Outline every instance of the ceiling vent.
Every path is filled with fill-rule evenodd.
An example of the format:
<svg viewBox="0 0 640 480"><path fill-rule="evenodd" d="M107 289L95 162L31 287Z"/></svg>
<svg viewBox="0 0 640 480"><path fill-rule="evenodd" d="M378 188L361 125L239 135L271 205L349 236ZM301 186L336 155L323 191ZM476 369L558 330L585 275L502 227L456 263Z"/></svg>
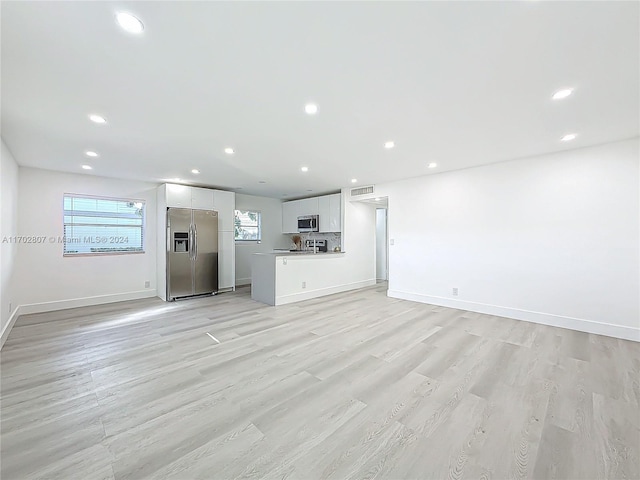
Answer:
<svg viewBox="0 0 640 480"><path fill-rule="evenodd" d="M372 194L374 191L374 186L372 185L370 186L360 187L352 189L350 190L351 197L368 194Z"/></svg>

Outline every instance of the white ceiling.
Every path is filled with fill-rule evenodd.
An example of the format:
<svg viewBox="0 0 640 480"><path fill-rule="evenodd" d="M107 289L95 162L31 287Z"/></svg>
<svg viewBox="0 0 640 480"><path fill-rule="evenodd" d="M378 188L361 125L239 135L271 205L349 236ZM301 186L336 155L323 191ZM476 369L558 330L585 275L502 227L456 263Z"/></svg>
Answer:
<svg viewBox="0 0 640 480"><path fill-rule="evenodd" d="M639 2L517 2L70 2L2 2L2 136L20 165L82 173L81 164L92 164L91 174L156 182L178 177L190 182L280 198L317 194L352 185L349 180L356 177L360 186L635 137L639 134ZM145 23L145 34L136 37L123 31L113 22L116 10L132 11ZM574 95L562 101L551 101L551 94L563 87L575 87ZM104 114L109 123L101 127L86 120L89 113ZM318 116L306 116L303 105L311 100L319 105ZM572 142L559 142L560 136L574 132L579 136ZM83 156L86 149L100 152L96 160ZM222 151L227 145L237 149L232 157ZM386 140L395 140L395 149L383 149ZM189 172L194 167L202 171L198 177ZM429 162L438 162L436 169L426 169Z"/></svg>

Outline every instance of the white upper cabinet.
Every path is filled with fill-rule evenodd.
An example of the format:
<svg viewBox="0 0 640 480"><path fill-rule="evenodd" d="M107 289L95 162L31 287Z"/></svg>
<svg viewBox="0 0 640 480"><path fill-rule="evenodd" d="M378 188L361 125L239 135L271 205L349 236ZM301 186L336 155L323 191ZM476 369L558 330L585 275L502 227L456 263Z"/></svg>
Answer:
<svg viewBox="0 0 640 480"><path fill-rule="evenodd" d="M295 233L298 231L297 224L297 216L298 218L297 209L297 202L292 201L290 202L284 202L282 205L282 233Z"/></svg>
<svg viewBox="0 0 640 480"><path fill-rule="evenodd" d="M192 208L191 187L183 185L171 184L166 184L166 199L167 207Z"/></svg>
<svg viewBox="0 0 640 480"><path fill-rule="evenodd" d="M311 198L285 202L282 205L282 211L283 233L298 233L298 216L314 215L318 215L318 197L313 198Z"/></svg>
<svg viewBox="0 0 640 480"><path fill-rule="evenodd" d="M332 195L323 196L318 198L319 204L319 232L341 232L341 194L334 194Z"/></svg>
<svg viewBox="0 0 640 480"><path fill-rule="evenodd" d="M174 184L166 184L166 199L167 207L172 207L189 208L207 210L216 210L219 214L219 225L218 227L220 231L233 231L234 227L235 193L225 191Z"/></svg>
<svg viewBox="0 0 640 480"><path fill-rule="evenodd" d="M319 215L319 232L341 232L341 194L336 194L319 197L314 197L305 199L286 202L282 203L282 233L294 233L298 232L297 223L298 216L313 215Z"/></svg>
<svg viewBox="0 0 640 480"><path fill-rule="evenodd" d="M234 231L235 206L235 193L231 192L216 190L210 190L213 194L213 209L219 212L219 230L224 231Z"/></svg>
<svg viewBox="0 0 640 480"><path fill-rule="evenodd" d="M342 210L342 198L340 193L329 196L330 202L330 207L329 224L330 232L341 232L342 230L341 214Z"/></svg>
<svg viewBox="0 0 640 480"><path fill-rule="evenodd" d="M319 219L319 232L330 232L331 230L329 229L330 221L329 217L330 215L330 201L329 196L323 196L318 198L319 204L319 213L318 211Z"/></svg>
<svg viewBox="0 0 640 480"><path fill-rule="evenodd" d="M314 197L298 200L299 204L299 216L314 215L319 215L319 200L318 202L319 197Z"/></svg>
<svg viewBox="0 0 640 480"><path fill-rule="evenodd" d="M191 198L192 202L191 207L194 209L210 210L214 209L214 190L210 189L201 188L197 188L191 187Z"/></svg>

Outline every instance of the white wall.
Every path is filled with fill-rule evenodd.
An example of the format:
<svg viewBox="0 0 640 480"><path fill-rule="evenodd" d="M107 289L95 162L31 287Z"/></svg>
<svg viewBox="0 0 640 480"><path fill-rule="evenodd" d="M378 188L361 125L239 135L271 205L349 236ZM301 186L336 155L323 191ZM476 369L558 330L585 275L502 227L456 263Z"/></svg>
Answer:
<svg viewBox="0 0 640 480"><path fill-rule="evenodd" d="M236 209L241 210L261 211L262 231L262 240L260 244L253 242L236 242L236 285L245 285L251 283L251 255L254 253L269 252L276 248L289 248L291 241L290 235L284 235L281 233L282 227L282 202L278 199L240 194L236 194Z"/></svg>
<svg viewBox="0 0 640 480"><path fill-rule="evenodd" d="M0 161L0 272L0 328L1 334L0 347L4 342L16 318L15 312L17 304L14 297L13 276L18 251L17 244L12 242L11 237L15 237L18 233L18 189L19 167L3 140L1 140Z"/></svg>
<svg viewBox="0 0 640 480"><path fill-rule="evenodd" d="M377 280L387 280L387 210L378 208L376 211L376 276Z"/></svg>
<svg viewBox="0 0 640 480"><path fill-rule="evenodd" d="M57 242L51 243L20 245L18 251L18 260L15 275L16 301L21 305L20 314L41 311L45 311L156 295L156 184L119 180L89 175L68 174L30 168L21 168L19 179L18 214L18 235L58 237L63 235L62 203L64 193L70 193L123 198L143 199L146 203L145 254L72 257L63 257L63 245ZM144 286L146 280L150 281L150 289Z"/></svg>
<svg viewBox="0 0 640 480"><path fill-rule="evenodd" d="M640 278L639 141L634 139L626 141L458 171L433 175L376 186L376 195L389 196L389 238L396 241L389 251L389 287L391 296L625 338L640 340ZM459 297L452 296L452 287L459 287Z"/></svg>
<svg viewBox="0 0 640 480"><path fill-rule="evenodd" d="M343 213L343 226L342 230L343 248L346 260L343 276L345 283L355 283L367 282L374 285L376 278L375 255L376 207L371 204L349 201L349 187L342 190Z"/></svg>

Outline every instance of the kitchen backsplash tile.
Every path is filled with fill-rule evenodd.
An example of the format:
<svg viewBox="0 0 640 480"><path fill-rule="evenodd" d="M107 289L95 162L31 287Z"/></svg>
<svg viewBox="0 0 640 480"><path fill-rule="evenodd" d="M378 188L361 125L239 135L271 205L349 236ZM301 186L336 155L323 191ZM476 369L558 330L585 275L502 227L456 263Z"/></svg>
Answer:
<svg viewBox="0 0 640 480"><path fill-rule="evenodd" d="M333 251L335 247L341 247L341 233L319 233L304 233L298 234L302 239L302 245L304 245L304 241L309 239L326 240L327 242L327 248L329 251Z"/></svg>

